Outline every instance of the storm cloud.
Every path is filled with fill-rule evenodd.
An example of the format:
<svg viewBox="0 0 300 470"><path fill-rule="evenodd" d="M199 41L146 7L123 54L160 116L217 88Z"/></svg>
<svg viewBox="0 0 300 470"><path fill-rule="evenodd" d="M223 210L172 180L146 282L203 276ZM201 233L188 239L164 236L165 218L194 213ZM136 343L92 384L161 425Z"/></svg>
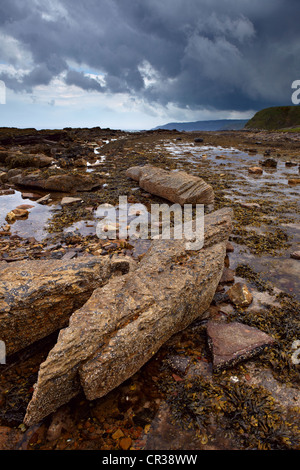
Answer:
<svg viewBox="0 0 300 470"><path fill-rule="evenodd" d="M21 2L17 0L3 0L0 6L0 56L1 68L0 79L15 92L33 93L36 86L49 84L59 76L66 85L74 85L84 90L105 93L126 93L135 98L164 106L171 103L181 108L247 111L267 106L291 104L291 83L300 77L300 48L298 14L299 10L298 0L183 0L31 0Z"/></svg>

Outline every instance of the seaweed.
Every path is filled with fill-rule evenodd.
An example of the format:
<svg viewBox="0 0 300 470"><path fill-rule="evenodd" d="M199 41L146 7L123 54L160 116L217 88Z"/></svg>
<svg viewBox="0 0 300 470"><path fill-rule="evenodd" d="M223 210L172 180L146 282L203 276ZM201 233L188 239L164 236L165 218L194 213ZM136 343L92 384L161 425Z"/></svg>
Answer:
<svg viewBox="0 0 300 470"><path fill-rule="evenodd" d="M270 335L276 339L276 345L272 348L266 351L265 354L257 359L257 363L271 368L273 374L277 380L284 383L294 385L300 384L300 365L292 363L292 345L294 341L299 340L300 336L300 303L289 294L281 293L275 297L281 306L270 306L266 309L256 311L250 311L245 314L236 310L230 317L231 321L233 319L239 320L248 325L259 329Z"/></svg>
<svg viewBox="0 0 300 470"><path fill-rule="evenodd" d="M256 287L259 292L263 292L266 291L270 294L271 294L275 291L274 290L272 286L269 282L263 280L260 275L253 270L249 265L245 264L240 264L236 266L235 272L236 276L242 277L250 282Z"/></svg>
<svg viewBox="0 0 300 470"><path fill-rule="evenodd" d="M284 415L282 409L267 390L262 387L250 386L244 383L233 383L227 379L223 381L222 377L213 384L198 376L192 382L187 379L180 382L173 382L164 383L164 390L167 402L170 408L173 421L184 429L191 429L208 439L213 439L210 429L217 426L225 431L226 436L233 440L238 449L278 450L299 449L300 431L294 421L295 414L300 411L296 408L290 411L290 416Z"/></svg>

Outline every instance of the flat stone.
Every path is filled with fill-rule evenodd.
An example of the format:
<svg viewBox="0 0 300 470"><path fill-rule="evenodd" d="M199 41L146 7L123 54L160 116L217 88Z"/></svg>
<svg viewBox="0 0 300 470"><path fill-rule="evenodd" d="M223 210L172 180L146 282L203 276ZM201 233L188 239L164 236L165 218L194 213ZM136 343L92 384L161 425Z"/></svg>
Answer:
<svg viewBox="0 0 300 470"><path fill-rule="evenodd" d="M290 257L293 259L300 260L300 251L296 251L292 253L291 252Z"/></svg>
<svg viewBox="0 0 300 470"><path fill-rule="evenodd" d="M220 284L226 284L234 282L235 271L229 268L224 268L222 276L220 280Z"/></svg>
<svg viewBox="0 0 300 470"><path fill-rule="evenodd" d="M246 285L247 284L241 284L243 283L239 282L235 284L227 291L227 294L229 298L236 306L241 307L246 307L250 305L253 299L252 293L251 293Z"/></svg>
<svg viewBox="0 0 300 470"><path fill-rule="evenodd" d="M261 174L263 173L263 169L261 167L256 166L248 168L248 172L252 174Z"/></svg>
<svg viewBox="0 0 300 470"><path fill-rule="evenodd" d="M51 194L48 194L38 199L36 202L43 205L43 204L47 204L47 201L48 203L51 197Z"/></svg>
<svg viewBox="0 0 300 470"><path fill-rule="evenodd" d="M30 192L22 192L22 198L25 199L30 199L37 200L41 198L41 196L39 194Z"/></svg>
<svg viewBox="0 0 300 470"><path fill-rule="evenodd" d="M238 201L239 205L242 207L252 209L259 209L262 207L257 203L251 203L240 201Z"/></svg>
<svg viewBox="0 0 300 470"><path fill-rule="evenodd" d="M288 184L295 185L293 184L297 185L295 184L300 184L300 178L292 178L288 180Z"/></svg>
<svg viewBox="0 0 300 470"><path fill-rule="evenodd" d="M16 209L26 210L30 209L34 207L33 205L26 204L22 204L18 206L17 205Z"/></svg>
<svg viewBox="0 0 300 470"><path fill-rule="evenodd" d="M4 190L0 190L0 196L6 195L10 195L15 193L16 192L12 189L2 189Z"/></svg>
<svg viewBox="0 0 300 470"><path fill-rule="evenodd" d="M89 191L100 186L102 181L100 181L97 177L90 174L69 174L61 170L56 174L48 177L42 170L37 170L29 174L18 174L10 178L9 177L9 182L20 186L32 188L37 188L48 191L70 192L71 191Z"/></svg>
<svg viewBox="0 0 300 470"><path fill-rule="evenodd" d="M267 347L272 345L275 341L273 338L256 328L251 327L238 322L227 323L223 322L209 321L207 327L208 343L212 352L213 358L213 367L214 371L218 371L224 368L233 366L240 362L248 359L262 352Z"/></svg>
<svg viewBox="0 0 300 470"><path fill-rule="evenodd" d="M61 201L61 203L62 207L63 205L74 204L72 203L82 202L82 199L81 198L71 197L64 197Z"/></svg>

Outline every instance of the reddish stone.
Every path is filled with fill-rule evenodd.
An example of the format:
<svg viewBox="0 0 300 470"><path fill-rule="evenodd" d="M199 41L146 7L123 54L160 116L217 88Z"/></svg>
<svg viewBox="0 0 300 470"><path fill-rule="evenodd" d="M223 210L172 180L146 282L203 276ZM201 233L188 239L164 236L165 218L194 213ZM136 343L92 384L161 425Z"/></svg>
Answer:
<svg viewBox="0 0 300 470"><path fill-rule="evenodd" d="M235 365L235 364L262 352L266 347L271 345L274 343L274 339L260 330L243 324L238 322L227 323L223 322L209 321L207 327L208 342L213 354L213 366L214 370L218 370Z"/></svg>

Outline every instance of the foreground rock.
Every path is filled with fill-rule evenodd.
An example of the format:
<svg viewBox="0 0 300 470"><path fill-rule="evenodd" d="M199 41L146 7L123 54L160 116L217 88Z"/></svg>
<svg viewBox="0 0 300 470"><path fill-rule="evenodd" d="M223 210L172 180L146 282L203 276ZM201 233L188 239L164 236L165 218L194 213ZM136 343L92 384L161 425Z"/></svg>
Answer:
<svg viewBox="0 0 300 470"><path fill-rule="evenodd" d="M145 364L172 335L185 328L196 318L202 315L209 307L223 271L226 245L231 228L231 210L223 209L205 217L205 246L199 251L187 251L185 240L155 240L135 271L113 279L104 287L96 289L85 305L71 316L69 326L60 332L57 343L41 366L32 399L28 407L24 422L28 425L36 423L78 394L82 389L89 400L103 396L131 376Z"/></svg>
<svg viewBox="0 0 300 470"><path fill-rule="evenodd" d="M106 257L96 257L94 258L83 258L70 261L56 260L33 260L16 262L8 266L5 264L0 266L0 340L5 342L7 355L12 354L59 329L66 326L70 315L87 301L94 289L105 283L119 265L125 272L129 270L128 260L126 269L126 258L122 267L117 260Z"/></svg>
<svg viewBox="0 0 300 470"><path fill-rule="evenodd" d="M251 327L238 322L226 323L225 322L209 321L207 327L208 342L213 354L213 367L216 372L224 368L232 366L240 362L250 358L262 352L267 347L273 344L276 341L268 335L256 328Z"/></svg>
<svg viewBox="0 0 300 470"><path fill-rule="evenodd" d="M150 165L146 165L142 167L131 167L126 172L127 176L139 182L139 186L146 191L150 193L166 199L174 203L178 203L182 205L187 204L212 204L214 201L214 193L213 188L202 179L182 171L170 172L160 168L154 167Z"/></svg>

